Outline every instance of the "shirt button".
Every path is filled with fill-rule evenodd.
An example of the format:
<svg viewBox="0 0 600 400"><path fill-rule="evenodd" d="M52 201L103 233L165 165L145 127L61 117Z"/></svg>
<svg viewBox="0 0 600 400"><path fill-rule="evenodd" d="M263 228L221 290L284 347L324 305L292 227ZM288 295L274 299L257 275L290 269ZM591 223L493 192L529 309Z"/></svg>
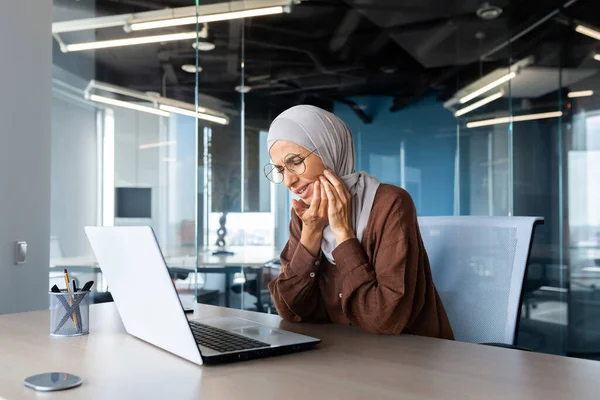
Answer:
<svg viewBox="0 0 600 400"><path fill-rule="evenodd" d="M342 292L339 292L339 298L342 298Z"/></svg>
<svg viewBox="0 0 600 400"><path fill-rule="evenodd" d="M314 278L315 277L315 273L313 272L312 272L309 274L311 278Z"/></svg>
<svg viewBox="0 0 600 400"><path fill-rule="evenodd" d="M316 261L315 261L314 265L317 266L321 265L320 264L320 261L318 260Z"/></svg>

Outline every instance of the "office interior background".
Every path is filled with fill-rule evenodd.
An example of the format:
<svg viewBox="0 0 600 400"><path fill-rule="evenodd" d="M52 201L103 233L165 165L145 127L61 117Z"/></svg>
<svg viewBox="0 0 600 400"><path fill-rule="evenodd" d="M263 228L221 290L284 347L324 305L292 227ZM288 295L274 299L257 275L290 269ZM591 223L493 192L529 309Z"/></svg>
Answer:
<svg viewBox="0 0 600 400"><path fill-rule="evenodd" d="M600 356L600 20L600 8L595 0L475 1L450 2L439 0L266 0L225 2L217 0L55 0L52 39L52 104L50 148L50 200L49 278L60 283L63 260L70 260L74 276L84 279L94 258L82 228L87 225L152 225L166 258L193 260L225 243L224 249L236 252L244 248L276 256L287 240L291 197L284 186L271 183L264 177L263 166L269 162L266 141L269 124L282 110L297 104L313 104L334 112L348 124L354 134L357 168L377 176L381 181L403 187L411 194L420 216L450 215L541 216L545 221L535 232L522 299L518 344L540 352L596 359ZM270 280L272 269L268 265L260 275L240 269L231 276L231 285L224 286L225 275L201 270L172 276L182 298L221 305L228 296L231 306L275 313L261 282ZM130 24L131 18L183 8L241 11L245 8L273 7L273 14L168 27ZM108 41L159 36L150 43L101 48ZM99 279L95 300L109 301L110 284ZM475 270L485 271L493 259L464 260ZM145 284L142 267L138 284ZM19 311L4 305L2 312Z"/></svg>

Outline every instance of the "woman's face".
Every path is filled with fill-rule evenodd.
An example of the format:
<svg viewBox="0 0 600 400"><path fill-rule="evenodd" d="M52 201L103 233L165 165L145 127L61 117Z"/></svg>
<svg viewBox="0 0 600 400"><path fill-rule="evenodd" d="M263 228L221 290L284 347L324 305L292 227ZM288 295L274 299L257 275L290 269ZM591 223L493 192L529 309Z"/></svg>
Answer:
<svg viewBox="0 0 600 400"><path fill-rule="evenodd" d="M290 173L288 169L284 170L283 182L288 189L300 197L302 201L308 205L311 203L313 194L313 183L319 179L319 176L323 175L325 167L321 159L316 153L311 153L304 161L306 168L304 172L299 175ZM286 160L294 159L298 160L297 156L304 159L313 149L307 149L294 143L286 141L277 141L270 149L269 153L273 164L279 167L284 167Z"/></svg>

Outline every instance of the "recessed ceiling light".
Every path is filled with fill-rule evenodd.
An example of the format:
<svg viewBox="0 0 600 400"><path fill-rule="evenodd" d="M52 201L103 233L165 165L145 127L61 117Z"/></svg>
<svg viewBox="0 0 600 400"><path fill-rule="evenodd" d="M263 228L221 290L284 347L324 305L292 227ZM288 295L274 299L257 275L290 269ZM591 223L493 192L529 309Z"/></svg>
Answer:
<svg viewBox="0 0 600 400"><path fill-rule="evenodd" d="M240 93L247 93L251 91L253 87L245 85L243 87L240 85L239 85L235 87L235 90Z"/></svg>
<svg viewBox="0 0 600 400"><path fill-rule="evenodd" d="M502 8L492 5L485 1L476 11L478 17L484 20L492 20L498 18L503 12Z"/></svg>
<svg viewBox="0 0 600 400"><path fill-rule="evenodd" d="M199 43L194 42L192 45L192 46L195 50L196 48L200 51L210 51L215 49L215 44L211 42L201 41L197 42Z"/></svg>
<svg viewBox="0 0 600 400"><path fill-rule="evenodd" d="M195 65L189 64L185 64L181 66L182 70L189 73L201 72L202 71L202 67L200 66L196 67Z"/></svg>

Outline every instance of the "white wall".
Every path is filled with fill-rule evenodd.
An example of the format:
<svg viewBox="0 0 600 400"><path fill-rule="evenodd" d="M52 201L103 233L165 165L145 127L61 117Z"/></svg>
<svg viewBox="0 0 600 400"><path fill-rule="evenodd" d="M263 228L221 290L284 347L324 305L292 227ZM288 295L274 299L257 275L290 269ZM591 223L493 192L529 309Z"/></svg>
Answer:
<svg viewBox="0 0 600 400"><path fill-rule="evenodd" d="M2 57L0 64L0 153L0 313L18 312L48 308L48 282L50 219L51 94L52 62L51 51L52 47L51 26L53 13L51 0L24 1L20 0L3 0L0 15L0 53ZM14 244L16 240L26 240L30 246L27 264L14 266Z"/></svg>

